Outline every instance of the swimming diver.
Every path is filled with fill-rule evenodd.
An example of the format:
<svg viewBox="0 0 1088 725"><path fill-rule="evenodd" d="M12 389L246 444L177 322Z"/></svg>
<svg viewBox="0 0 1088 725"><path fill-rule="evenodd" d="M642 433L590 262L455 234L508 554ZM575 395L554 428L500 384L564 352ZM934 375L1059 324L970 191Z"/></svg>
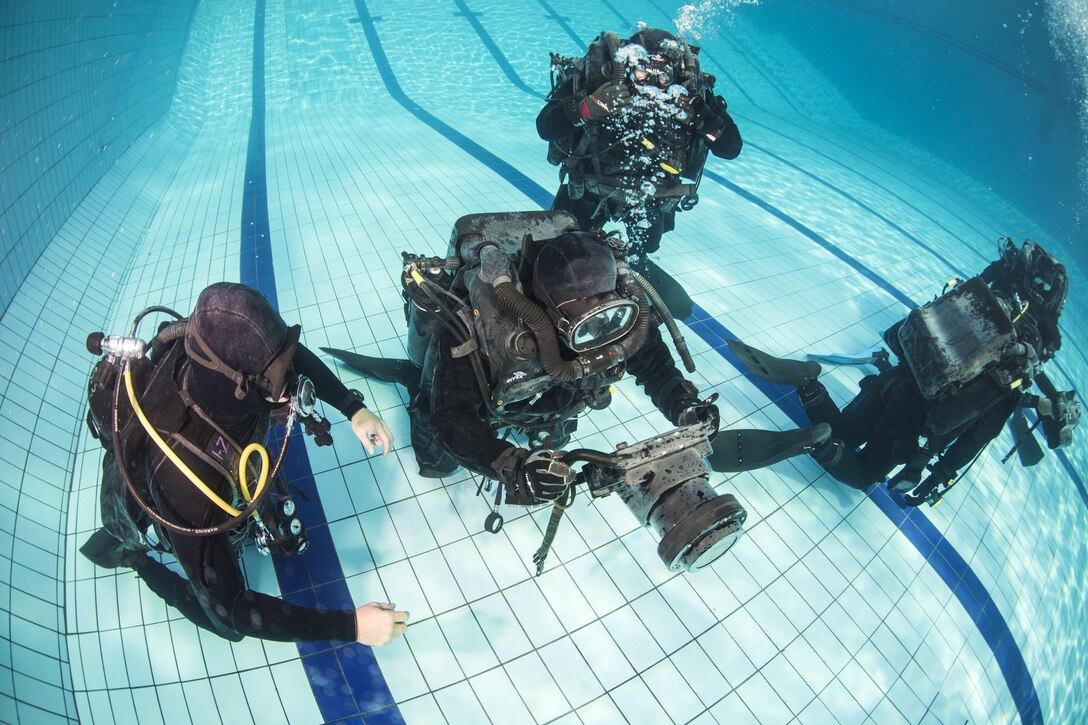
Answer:
<svg viewBox="0 0 1088 725"><path fill-rule="evenodd" d="M899 362L861 380L859 394L840 411L819 379L820 363L779 358L735 340L728 345L753 374L774 383L794 386L810 420L830 423L834 437L814 450L813 458L843 484L863 490L885 479L896 466L904 466L889 482L890 489L905 493L908 505L935 504L956 481L959 470L970 465L1019 407L1035 407L1046 425L1067 431L1066 444L1079 418L1080 405L1065 393L1043 398L1025 391L1041 374L1040 365L1053 356L1057 321L1068 286L1055 283L1033 308L1017 295L986 285L987 274L958 284L929 304L915 310L883 335Z"/></svg>
<svg viewBox="0 0 1088 725"><path fill-rule="evenodd" d="M501 482L506 504L529 505L560 498L571 484L573 475L561 454L585 409L605 409L611 401L611 386L629 372L671 424L681 426L711 419L716 431L720 414L712 399L701 399L695 386L683 377L660 333L659 307L645 281L625 264L622 251L597 235L580 231L570 214L552 211L470 215L457 221L448 258L431 258L435 264L427 267L421 257L406 255L405 285L410 360L386 360L328 348L322 349L373 378L402 384L409 388L413 446L421 476L447 476L460 466ZM828 435L826 426L794 431L731 430L716 437L710 461L717 471L752 470L809 450ZM527 434L527 449L497 434L503 428ZM437 284L443 289L425 296L420 291ZM448 315L437 310L453 301ZM442 272L455 267L455 276Z"/></svg>
<svg viewBox="0 0 1088 725"><path fill-rule="evenodd" d="M690 315L692 302L683 289L646 256L657 251L663 234L674 229L676 210L691 210L698 201L698 187L708 152L720 158L735 159L742 149L742 138L722 96L714 94L715 78L700 69L699 48L661 29L643 27L626 40L611 32L602 32L581 58L568 58L552 54L553 82L551 91L536 121L539 137L549 142L548 162L560 167L561 183L551 209L572 212L582 230L599 229L608 221L620 221L628 233L628 262L658 289L673 315L680 320Z"/></svg>

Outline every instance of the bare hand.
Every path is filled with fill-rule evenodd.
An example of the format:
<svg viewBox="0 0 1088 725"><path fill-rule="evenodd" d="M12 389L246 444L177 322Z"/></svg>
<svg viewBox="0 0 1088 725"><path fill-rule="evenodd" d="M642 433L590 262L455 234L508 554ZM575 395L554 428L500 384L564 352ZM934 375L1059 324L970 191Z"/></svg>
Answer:
<svg viewBox="0 0 1088 725"><path fill-rule="evenodd" d="M357 633L356 639L359 643L371 646L384 646L401 635L406 631L406 622L409 617L408 612L395 610L395 605L391 603L379 603L371 602L355 610L356 628Z"/></svg>
<svg viewBox="0 0 1088 725"><path fill-rule="evenodd" d="M352 429L368 454L374 454L376 444L382 447L382 456L387 455L392 448L394 440L393 436L385 422L367 409L362 408L351 419Z"/></svg>

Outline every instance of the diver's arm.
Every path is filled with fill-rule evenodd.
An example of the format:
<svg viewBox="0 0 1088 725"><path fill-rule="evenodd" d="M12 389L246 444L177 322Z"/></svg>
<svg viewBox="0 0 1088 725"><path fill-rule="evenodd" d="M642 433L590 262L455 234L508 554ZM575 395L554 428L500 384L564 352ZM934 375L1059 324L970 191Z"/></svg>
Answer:
<svg viewBox="0 0 1088 725"><path fill-rule="evenodd" d="M467 357L453 358L449 349L449 339L445 337L439 341L440 359L432 371L425 371L431 378L431 423L435 437L461 465L470 470L491 478L502 478L492 464L517 446L499 439L482 413L484 405L471 361Z"/></svg>
<svg viewBox="0 0 1088 725"><path fill-rule="evenodd" d="M547 141L554 141L573 134L583 122L583 117L579 106L581 99L573 96L573 80L567 80L554 94L550 95L547 103L537 116L536 125L540 138Z"/></svg>
<svg viewBox="0 0 1088 725"><path fill-rule="evenodd" d="M661 336L658 325L652 324L645 344L628 360L627 370L635 377L636 383L641 386L650 397L655 406L674 424L684 403L691 403L695 397L695 387L687 381L677 367L670 351Z"/></svg>
<svg viewBox="0 0 1088 725"><path fill-rule="evenodd" d="M943 467L950 477L970 463L986 445L1000 434L1009 417L1019 404L1020 393L1013 393L994 405L962 432L940 457L939 465Z"/></svg>
<svg viewBox="0 0 1088 725"><path fill-rule="evenodd" d="M302 606L265 594L248 590L226 535L198 538L174 536L175 553L184 568L196 597L217 629L227 636L248 636L277 641L312 641L317 640L356 641L355 610L321 610Z"/></svg>
<svg viewBox="0 0 1088 725"><path fill-rule="evenodd" d="M311 351L300 343L293 358L294 367L298 373L306 376L313 382L317 396L337 409L349 421L360 410L366 408L361 393L350 391L327 365Z"/></svg>
<svg viewBox="0 0 1088 725"><path fill-rule="evenodd" d="M167 532L176 557L189 581L189 585L215 631L227 637L251 636L280 641L325 640L351 641L355 639L355 611L321 611L300 606L248 590L230 544L229 534L197 537ZM169 520L195 528L212 527L224 521L227 515L195 488L173 464L163 461L153 477L154 506ZM210 485L220 476L211 469L179 451L197 475Z"/></svg>

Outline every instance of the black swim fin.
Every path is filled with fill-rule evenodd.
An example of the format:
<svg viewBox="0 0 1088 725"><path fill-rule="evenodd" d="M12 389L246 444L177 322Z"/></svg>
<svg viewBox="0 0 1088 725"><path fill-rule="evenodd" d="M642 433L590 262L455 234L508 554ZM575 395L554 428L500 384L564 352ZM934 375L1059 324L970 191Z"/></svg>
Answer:
<svg viewBox="0 0 1088 725"><path fill-rule="evenodd" d="M825 362L836 365L872 365L882 372L892 367L889 354L887 350L880 348L867 355L852 356L837 354L816 354L810 353L805 356L810 361Z"/></svg>
<svg viewBox="0 0 1088 725"><path fill-rule="evenodd" d="M778 358L736 340L726 341L730 349L752 373L774 384L799 386L809 380L815 380L821 372L821 366L815 361L802 361L783 358Z"/></svg>
<svg viewBox="0 0 1088 725"><path fill-rule="evenodd" d="M372 357L338 349L321 347L322 351L330 355L369 378L385 382L401 384L407 388L410 394L414 394L418 390L421 374L421 369L409 360L401 359Z"/></svg>
<svg viewBox="0 0 1088 725"><path fill-rule="evenodd" d="M144 554L125 549L121 541L116 538L106 528L99 528L81 547L79 552L96 565L103 568L112 569L122 566L132 567L134 558Z"/></svg>
<svg viewBox="0 0 1088 725"><path fill-rule="evenodd" d="M713 471L729 473L754 470L805 453L810 453L819 445L829 440L831 436L831 427L826 423L818 423L810 428L781 431L773 431L750 429L728 429L720 431L712 443L712 452L707 458Z"/></svg>
<svg viewBox="0 0 1088 725"><path fill-rule="evenodd" d="M645 255L636 269L656 291L675 320L683 320L691 315L694 303L684 288L678 281Z"/></svg>

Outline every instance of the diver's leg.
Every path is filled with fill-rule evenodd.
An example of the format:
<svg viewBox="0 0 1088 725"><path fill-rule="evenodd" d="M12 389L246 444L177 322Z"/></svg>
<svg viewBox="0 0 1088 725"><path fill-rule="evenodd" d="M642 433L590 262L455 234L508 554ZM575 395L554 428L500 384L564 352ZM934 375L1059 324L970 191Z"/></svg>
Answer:
<svg viewBox="0 0 1088 725"><path fill-rule="evenodd" d="M596 221L596 226L601 226L607 218L594 218L594 212L597 208L599 199L595 196L587 193L577 199L572 199L569 194L568 185L564 183L559 188L550 210L557 211L565 211L572 214L577 220L580 230L589 231Z"/></svg>
<svg viewBox="0 0 1088 725"><path fill-rule="evenodd" d="M232 641L241 641L244 636L231 632L225 632L214 625L195 595L188 581L157 560L145 554L138 554L130 565L149 588L168 605L176 609L196 626Z"/></svg>

